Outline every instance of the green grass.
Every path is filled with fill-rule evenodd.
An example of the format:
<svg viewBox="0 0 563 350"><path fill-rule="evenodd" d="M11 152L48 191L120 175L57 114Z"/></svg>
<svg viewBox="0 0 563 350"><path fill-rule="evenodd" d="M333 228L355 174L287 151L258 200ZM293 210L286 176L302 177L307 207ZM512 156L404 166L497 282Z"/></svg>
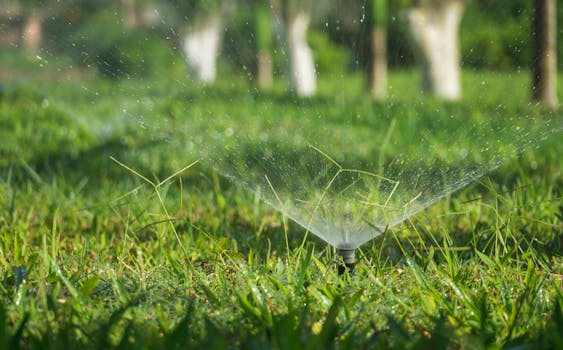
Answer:
<svg viewBox="0 0 563 350"><path fill-rule="evenodd" d="M49 89L12 86L0 99L0 140L0 168L0 348L308 348L315 349L400 348L559 348L563 342L563 296L561 139L555 137L503 163L501 167L459 193L451 196L362 247L356 273L339 277L335 271L339 258L334 250L264 204L254 195L228 182L202 162L186 167L199 158L181 138L188 123L206 131L205 118L242 122L253 133L265 127L247 116L253 113L271 114L290 127L298 122L303 135L317 135L306 126L317 113L332 128L358 137L351 144L334 138L331 154L356 154L355 164L385 163L394 155L392 145L382 159L372 159L378 148L361 147L364 129L386 129L395 117L398 121L397 147L410 141L418 127L440 132L435 138L446 138L458 122L447 122L450 112L470 120L497 117L499 125L509 125L508 115L546 115L539 107L527 106L525 88L507 96L503 86L526 86L526 75L465 74L466 98L457 105L422 98L417 105L409 97L417 94L408 71L391 76L392 91L401 91L384 104L376 104L360 94L361 81L353 76L342 87L322 81L319 97L299 102L277 89L266 95L255 94L240 81L204 89L187 84L171 87L157 80L148 87L94 81L89 86L102 95L104 104L61 97L86 95L73 85L45 83ZM115 106L130 105L129 113L141 113L147 128L138 127L138 120L116 112ZM136 97L153 96L157 105L135 104ZM494 87L483 95L480 80ZM21 266L27 270L25 281L16 273ZM289 158L294 150L289 142L283 151ZM465 145L471 141L471 134L465 134ZM445 154L442 162L455 162ZM498 138L509 143L508 134Z"/></svg>

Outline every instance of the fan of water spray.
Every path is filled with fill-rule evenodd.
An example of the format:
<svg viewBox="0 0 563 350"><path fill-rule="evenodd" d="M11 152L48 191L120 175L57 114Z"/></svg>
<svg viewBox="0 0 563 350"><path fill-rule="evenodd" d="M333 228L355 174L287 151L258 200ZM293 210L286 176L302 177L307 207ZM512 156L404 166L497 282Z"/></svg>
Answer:
<svg viewBox="0 0 563 350"><path fill-rule="evenodd" d="M337 4L319 3L283 5L288 1L272 1L267 9L271 21L258 20L259 31L249 30L248 3L186 2L155 0L139 3L139 18L128 18L116 9L109 11L93 6L92 14L78 5L49 4L49 38L42 49L25 53L29 65L19 69L17 62L6 62L15 66L4 80L19 84L30 83L51 103L71 115L101 138L109 138L127 128L138 128L151 137L166 143L186 162L197 158L237 184L246 188L308 230L343 252L348 263L352 263L354 249L502 164L505 159L514 156L563 130L562 115L525 102L529 90L525 73L494 74L469 71L465 76L466 96L459 102L446 103L419 92L419 75L400 71L390 76L387 100L376 102L361 91L363 70L359 62L366 42L365 22L369 11L360 0L344 15ZM279 84L268 89L257 87L256 81L265 84L260 71L253 73L250 82L244 79L248 67L246 59L261 69L267 69L269 63ZM434 91L447 99L456 99L461 92L455 81L443 76ZM230 69L218 67L221 74L215 78L216 68L207 64L216 59L216 47L221 39L224 43L225 62L230 61ZM308 25L312 28L317 50L323 50L316 71L311 50L304 39ZM410 9L410 26L424 32L424 9ZM250 41L257 45L257 58L246 57ZM395 51L415 50L407 39ZM409 26L406 17L391 25L395 29ZM403 62L405 68L417 71L412 62ZM432 72L425 72L424 81L433 81ZM285 92L284 80L289 81L290 93ZM185 59L192 72L185 72ZM444 65L453 64L445 58Z"/></svg>
<svg viewBox="0 0 563 350"><path fill-rule="evenodd" d="M415 121L420 116L384 115L372 116L385 120L381 130L364 126L321 126L324 115L309 115L300 108L299 127L293 132L291 127L274 123L253 131L249 129L252 120L240 122L243 116L227 117L223 126L214 123L215 146L211 147L208 140L203 140L193 147L206 149L204 157L210 165L235 182L258 194L262 199L322 239L341 250L353 250L386 230L398 224L456 190L463 187L498 166L507 158L515 155L538 140L561 130L561 125L554 128L550 119L532 120L528 117L523 118L509 117L512 127L506 127L508 117L494 116L495 121L469 125L469 121L463 119L464 128L454 127L456 135L448 135L461 116L435 115L428 130L423 126L410 132L401 131L404 125ZM444 130L431 129L443 124ZM398 142L404 143L396 150ZM386 158L387 152L393 155Z"/></svg>

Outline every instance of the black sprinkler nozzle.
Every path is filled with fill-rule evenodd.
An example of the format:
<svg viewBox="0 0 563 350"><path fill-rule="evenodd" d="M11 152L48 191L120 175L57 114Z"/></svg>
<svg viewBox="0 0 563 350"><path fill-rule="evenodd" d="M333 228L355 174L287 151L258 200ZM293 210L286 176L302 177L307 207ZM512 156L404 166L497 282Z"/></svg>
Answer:
<svg viewBox="0 0 563 350"><path fill-rule="evenodd" d="M347 271L350 273L352 273L356 264L355 249L337 249L338 252L341 256L343 260L343 264L338 265L338 275L342 275Z"/></svg>

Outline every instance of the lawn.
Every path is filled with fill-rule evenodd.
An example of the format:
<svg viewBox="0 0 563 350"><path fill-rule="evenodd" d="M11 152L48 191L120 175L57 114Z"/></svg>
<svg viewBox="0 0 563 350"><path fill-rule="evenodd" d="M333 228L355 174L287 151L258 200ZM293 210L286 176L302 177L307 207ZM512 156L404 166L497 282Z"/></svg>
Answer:
<svg viewBox="0 0 563 350"><path fill-rule="evenodd" d="M337 83L321 80L319 97L301 100L284 93L281 85L266 93L256 92L248 82L233 77L206 89L181 80L125 81L116 83L83 76L64 83L47 76L33 84L15 83L4 88L0 102L0 296L0 347L43 348L374 348L542 348L563 346L563 300L561 136L561 112L549 112L527 103L527 74L464 73L465 97L460 103L447 103L420 96L411 71L392 74L390 100L377 104L361 93L361 81L355 75ZM441 200L361 246L355 273L338 276L336 250L261 201L268 189L263 183L263 173L282 175L272 186L287 198L293 191L310 196L306 172L318 173L327 167L306 153L309 143L350 169L375 169L413 184L408 177L423 167L428 191ZM449 194L461 182L477 178L461 191ZM408 187L398 202L408 200Z"/></svg>

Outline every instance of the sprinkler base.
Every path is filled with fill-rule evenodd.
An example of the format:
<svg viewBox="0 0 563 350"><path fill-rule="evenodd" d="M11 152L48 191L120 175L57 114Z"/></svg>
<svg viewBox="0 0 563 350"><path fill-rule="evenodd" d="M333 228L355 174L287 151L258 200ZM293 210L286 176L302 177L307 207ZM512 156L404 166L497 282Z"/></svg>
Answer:
<svg viewBox="0 0 563 350"><path fill-rule="evenodd" d="M338 265L338 275L341 275L348 271L348 273L352 273L356 264L355 249L337 249L338 252L341 256L343 260L343 264Z"/></svg>

